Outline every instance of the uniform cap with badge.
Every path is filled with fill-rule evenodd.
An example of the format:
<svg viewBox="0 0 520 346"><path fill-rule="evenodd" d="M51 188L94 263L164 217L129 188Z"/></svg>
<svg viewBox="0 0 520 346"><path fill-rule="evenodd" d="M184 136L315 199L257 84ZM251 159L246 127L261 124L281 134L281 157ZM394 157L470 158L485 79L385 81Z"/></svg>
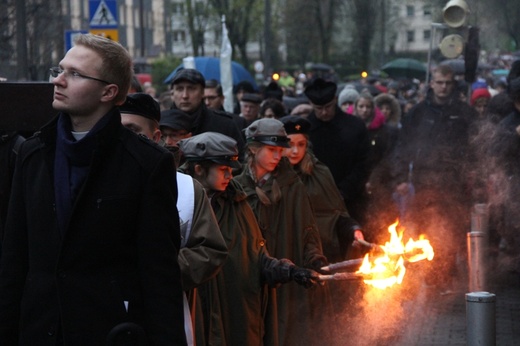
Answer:
<svg viewBox="0 0 520 346"><path fill-rule="evenodd" d="M183 139L178 142L178 145L184 156L187 161L197 162L204 161L211 161L216 163L234 168L240 168L241 165L238 159L238 153L237 142L232 138L220 133L212 132L205 132L189 138Z"/></svg>
<svg viewBox="0 0 520 346"><path fill-rule="evenodd" d="M293 115L289 115L281 118L280 120L284 125L285 130L287 135L296 134L308 134L311 124L308 120L302 117Z"/></svg>
<svg viewBox="0 0 520 346"><path fill-rule="evenodd" d="M245 129L245 133L247 142L258 142L269 145L290 148L289 139L286 132L284 128L284 124L280 121L276 119L272 118L263 118L255 121L251 124Z"/></svg>

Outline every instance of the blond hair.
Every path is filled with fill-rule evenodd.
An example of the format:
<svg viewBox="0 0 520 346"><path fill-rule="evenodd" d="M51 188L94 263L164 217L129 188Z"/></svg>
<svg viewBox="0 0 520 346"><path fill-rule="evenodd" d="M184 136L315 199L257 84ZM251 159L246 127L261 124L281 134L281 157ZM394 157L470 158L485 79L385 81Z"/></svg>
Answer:
<svg viewBox="0 0 520 346"><path fill-rule="evenodd" d="M131 56L125 48L119 43L98 35L88 34L76 35L74 41L75 45L83 46L96 52L102 59L102 66L99 72L103 79L118 86L119 90L115 100L116 104L122 104L125 100L133 78L133 65Z"/></svg>

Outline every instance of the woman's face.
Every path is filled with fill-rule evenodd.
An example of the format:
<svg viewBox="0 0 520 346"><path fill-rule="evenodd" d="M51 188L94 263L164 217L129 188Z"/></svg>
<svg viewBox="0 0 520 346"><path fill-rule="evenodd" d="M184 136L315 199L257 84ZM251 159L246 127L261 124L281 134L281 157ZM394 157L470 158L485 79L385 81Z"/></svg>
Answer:
<svg viewBox="0 0 520 346"><path fill-rule="evenodd" d="M357 103L356 108L356 115L360 117L361 119L365 120L369 119L373 112L373 105L371 101L367 99L363 98L360 98Z"/></svg>
<svg viewBox="0 0 520 346"><path fill-rule="evenodd" d="M208 173L205 179L201 182L203 186L207 189L217 191L225 191L229 183L232 178L232 168L228 166L224 165L215 164L210 166Z"/></svg>
<svg viewBox="0 0 520 346"><path fill-rule="evenodd" d="M290 143L290 148L284 148L284 155L288 158L290 162L293 166L298 164L303 158L306 152L307 146L307 138L302 134L291 134L287 136L290 140L289 145Z"/></svg>
<svg viewBox="0 0 520 346"><path fill-rule="evenodd" d="M268 145L264 145L257 149L254 158L254 165L255 171L257 178L261 178L266 174L275 170L283 155L283 147Z"/></svg>
<svg viewBox="0 0 520 346"><path fill-rule="evenodd" d="M381 112L384 116L387 121L390 117L392 113L392 110L389 104L385 103L386 104L381 104L379 108Z"/></svg>

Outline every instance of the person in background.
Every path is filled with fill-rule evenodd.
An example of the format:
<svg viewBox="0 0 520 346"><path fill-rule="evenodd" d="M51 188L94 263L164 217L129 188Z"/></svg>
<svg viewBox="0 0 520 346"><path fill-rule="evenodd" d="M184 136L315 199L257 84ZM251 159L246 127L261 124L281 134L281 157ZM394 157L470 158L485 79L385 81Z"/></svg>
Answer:
<svg viewBox="0 0 520 346"><path fill-rule="evenodd" d="M337 85L332 82L317 78L310 83L304 91L313 106L313 110L307 118L311 124L309 136L313 151L317 158L327 166L332 174L348 210L351 216L362 224L363 211L364 207L363 196L365 192L365 185L368 180L369 174L367 163L370 147L368 131L364 123L360 118L345 114L337 105L337 99L336 95Z"/></svg>
<svg viewBox="0 0 520 346"><path fill-rule="evenodd" d="M392 195L393 189L390 166L391 160L390 156L397 142L399 129L395 126L388 126L386 123L386 118L383 112L379 111L376 107L374 97L368 93L361 93L354 105L354 115L363 120L368 129L370 144L370 150L367 163L370 174L366 187L364 196L365 200L365 213L362 218L365 228L373 238L378 239L382 236L386 238L387 232L387 227L394 222L398 217L398 213L392 200Z"/></svg>
<svg viewBox="0 0 520 346"><path fill-rule="evenodd" d="M202 320L197 300L197 288L215 276L221 268L227 257L228 252L226 244L222 236L216 219L202 185L187 175L177 171L176 178L179 195L177 202L177 209L179 213L181 238L181 248L179 252L179 263L182 275L182 283L188 299L185 309L185 330L189 344L194 344L194 341L203 337L203 331L197 330L201 328ZM126 101L120 108L122 124L136 134L144 136L157 144L161 136L158 124L164 122L161 116L159 104L150 95L143 93L128 94ZM177 128L173 119L166 119L169 125ZM177 147L177 142L166 142L171 147ZM180 112L177 110L171 110L165 112ZM198 315L199 322L195 320Z"/></svg>
<svg viewBox="0 0 520 346"><path fill-rule="evenodd" d="M348 85L343 89L338 96L338 105L341 109L344 112L348 114L352 114L353 110L353 106L355 102L359 96L359 92L353 87L355 86Z"/></svg>
<svg viewBox="0 0 520 346"><path fill-rule="evenodd" d="M180 246L180 225L176 206L177 194L175 172L170 152L136 135L122 125L118 105L124 103L132 78L132 59L125 48L116 42L96 35L75 35L74 45L51 71L54 87L53 106L60 114L21 145L16 167L0 265L0 345L103 345L113 341L121 344L144 343L159 345L185 345L182 285L178 257Z"/></svg>
<svg viewBox="0 0 520 346"><path fill-rule="evenodd" d="M327 264L327 259L323 254L321 240L307 192L304 185L292 168L287 158L283 157L283 149L289 147L287 135L281 122L271 118L258 119L246 128L247 153L245 166L241 174L234 178L244 189L248 202L256 216L269 253L276 258L288 258L298 266L320 271L323 266ZM317 326L323 313L327 313L326 299L327 295L326 287L321 287L317 290L306 291L294 285L285 285L276 290L276 297L280 345L290 345L310 342L317 334L312 332L312 325Z"/></svg>
<svg viewBox="0 0 520 346"><path fill-rule="evenodd" d="M191 121L190 116L186 113L178 109L171 109L169 110L161 111L159 124L160 136L161 140L166 148L177 146L178 141L182 139L191 137L193 135L190 131Z"/></svg>
<svg viewBox="0 0 520 346"><path fill-rule="evenodd" d="M401 128L401 107L398 100L394 96L390 94L385 93L381 93L374 98L374 103L377 110L378 108L385 118L385 122L388 126L397 128Z"/></svg>
<svg viewBox="0 0 520 346"><path fill-rule="evenodd" d="M415 195L413 204L408 207L405 225L407 231L412 235L425 234L435 250L438 260L431 262L432 274L426 276L427 283L436 287L443 291L452 291L455 277L459 271L457 264L458 259L465 258L466 233L469 228L469 215L471 196L469 176L474 162L469 144L469 132L471 120L476 118L476 113L469 105L461 101L457 93L453 70L448 65L439 65L433 73L426 99L420 102L404 117L393 159L392 177L396 196L407 197L413 190Z"/></svg>
<svg viewBox="0 0 520 346"><path fill-rule="evenodd" d="M240 116L241 118L245 119L245 125L246 127L259 118L260 105L263 100L261 95L254 93L245 93L242 97L240 103L240 107L241 111Z"/></svg>
<svg viewBox="0 0 520 346"><path fill-rule="evenodd" d="M208 109L224 111L224 106L223 108L225 97L223 94L222 86L218 82L218 81L214 79L209 79L211 80L206 80L205 84L204 95L204 101Z"/></svg>
<svg viewBox="0 0 520 346"><path fill-rule="evenodd" d="M249 82L245 80L243 80L238 83L238 84L234 86L234 90L235 100L236 102L234 107L233 114L240 114L241 112L240 102L242 98L245 93L254 93L256 92L254 86Z"/></svg>
<svg viewBox="0 0 520 346"><path fill-rule="evenodd" d="M483 119L486 118L487 112L487 106L491 97L491 95L487 88L474 89L471 95L470 101L470 105L476 110L479 119Z"/></svg>
<svg viewBox="0 0 520 346"><path fill-rule="evenodd" d="M171 85L172 99L174 103L171 109L178 109L190 115L190 126L189 131L194 135L209 131L221 133L233 138L237 141L241 158L243 158L244 150L244 137L232 116L228 113L220 111L208 109L203 101L205 85L205 80L202 74L198 71L194 69L179 69L172 79Z"/></svg>
<svg viewBox="0 0 520 346"><path fill-rule="evenodd" d="M275 301L268 299L269 287L275 287L292 280L305 287L310 287L316 283L316 273L311 270L297 267L288 259L275 259L268 254L265 242L253 212L248 204L243 189L232 177L232 169L239 169L238 152L235 140L224 135L213 132L207 132L187 139L181 140L179 146L187 161L181 168L204 186L218 220L220 229L228 247L229 255L222 269L215 278L202 287L199 292L202 297L206 329L206 339L204 344L237 345L276 345L277 330L276 318L269 314L275 313Z"/></svg>
<svg viewBox="0 0 520 346"><path fill-rule="evenodd" d="M268 98L263 101L260 107L259 114L260 118L272 118L279 119L286 115L284 104L280 101L276 99L272 98Z"/></svg>

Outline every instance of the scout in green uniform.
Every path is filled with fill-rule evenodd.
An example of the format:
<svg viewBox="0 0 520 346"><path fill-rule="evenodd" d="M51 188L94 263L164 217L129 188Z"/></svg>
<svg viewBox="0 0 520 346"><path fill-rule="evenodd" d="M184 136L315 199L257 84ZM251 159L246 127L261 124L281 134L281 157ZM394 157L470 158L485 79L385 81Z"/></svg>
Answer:
<svg viewBox="0 0 520 346"><path fill-rule="evenodd" d="M223 236L227 244L229 255L217 277L201 287L199 293L203 306L205 334L205 341L197 340L197 345L277 345L276 310L273 305L276 301L268 299L269 288L292 280L306 287L312 286L316 281L316 273L311 270L297 267L288 259L275 259L268 254L263 237L253 212L247 202L245 194L240 185L232 179L232 169L240 168L237 145L235 140L219 133L208 132L180 141L179 146L186 160L182 169L203 185L209 197Z"/></svg>
<svg viewBox="0 0 520 346"><path fill-rule="evenodd" d="M277 258L289 258L297 265L318 270L328 262L323 254L321 241L311 205L305 187L287 159L283 157L283 149L289 147L287 136L281 121L271 118L264 118L253 122L245 131L247 141L246 166L240 175L235 178L244 188L248 201L256 215L269 252ZM311 326L322 317L326 303L322 300L327 296L324 287L306 291L294 285L287 285L277 290L276 294L279 325L279 345L309 344L313 335Z"/></svg>

